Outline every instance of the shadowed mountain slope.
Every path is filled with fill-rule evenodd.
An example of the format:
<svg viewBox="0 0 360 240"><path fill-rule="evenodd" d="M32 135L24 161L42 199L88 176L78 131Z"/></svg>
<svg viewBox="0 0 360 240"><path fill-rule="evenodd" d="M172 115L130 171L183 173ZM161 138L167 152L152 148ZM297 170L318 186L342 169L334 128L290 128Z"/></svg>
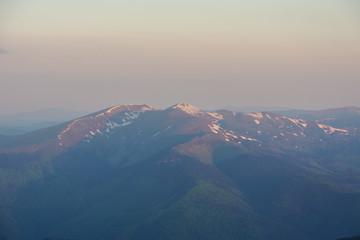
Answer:
<svg viewBox="0 0 360 240"><path fill-rule="evenodd" d="M360 151L359 130L351 126L337 127L315 121L288 117L272 113L236 113L229 111L207 112L185 103L179 103L162 111L144 104L120 105L82 117L67 123L15 137L0 136L0 210L3 216L0 221L1 239L42 239L49 237L60 239L238 239L308 239L325 240L360 234Z"/></svg>

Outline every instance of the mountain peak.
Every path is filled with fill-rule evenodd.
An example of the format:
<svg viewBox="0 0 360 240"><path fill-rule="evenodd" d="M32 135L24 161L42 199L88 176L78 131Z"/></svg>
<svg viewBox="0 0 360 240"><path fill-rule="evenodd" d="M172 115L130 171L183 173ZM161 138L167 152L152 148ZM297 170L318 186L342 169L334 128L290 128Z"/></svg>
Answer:
<svg viewBox="0 0 360 240"><path fill-rule="evenodd" d="M112 107L92 115L77 119L69 124L58 134L59 146L70 146L74 144L79 142L84 139L97 134L103 134L102 130L108 132L113 128L125 126L129 125L135 121L139 116L143 112L147 111L156 110L153 108L145 104L125 104Z"/></svg>
<svg viewBox="0 0 360 240"><path fill-rule="evenodd" d="M177 109L182 111L190 115L195 116L203 112L200 109L194 106L187 103L181 102L171 107L173 109Z"/></svg>
<svg viewBox="0 0 360 240"><path fill-rule="evenodd" d="M144 111L154 110L154 108L148 105L144 104L122 104L124 105L119 105L112 107L108 109L107 109L105 113L109 116L111 116L119 112L124 111L145 112Z"/></svg>

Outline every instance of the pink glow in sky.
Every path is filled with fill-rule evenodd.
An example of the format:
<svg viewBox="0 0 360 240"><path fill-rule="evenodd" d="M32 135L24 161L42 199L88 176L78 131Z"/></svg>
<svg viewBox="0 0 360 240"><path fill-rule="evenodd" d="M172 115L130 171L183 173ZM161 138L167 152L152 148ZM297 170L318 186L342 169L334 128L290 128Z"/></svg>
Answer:
<svg viewBox="0 0 360 240"><path fill-rule="evenodd" d="M360 9L360 4L350 0L287 1L283 0L236 1L232 0L173 0L78 1L62 0L3 0L0 5L0 113L4 114L53 107L87 110L94 110L119 104L144 102L157 107L166 107L182 100L205 109L227 106L272 106L314 109L343 106L360 106Z"/></svg>

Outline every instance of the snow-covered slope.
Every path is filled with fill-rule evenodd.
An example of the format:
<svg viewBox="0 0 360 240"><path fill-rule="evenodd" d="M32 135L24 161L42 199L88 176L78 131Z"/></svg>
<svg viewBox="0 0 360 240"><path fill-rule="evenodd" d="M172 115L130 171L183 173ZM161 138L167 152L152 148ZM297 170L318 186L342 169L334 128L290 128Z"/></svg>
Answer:
<svg viewBox="0 0 360 240"><path fill-rule="evenodd" d="M59 146L68 147L93 136L98 134L102 134L109 133L112 129L129 125L138 120L142 113L149 111L156 110L148 105L142 104L127 104L125 105L119 105L108 109L104 111L94 115L92 115L77 119L69 124L59 133L57 137Z"/></svg>

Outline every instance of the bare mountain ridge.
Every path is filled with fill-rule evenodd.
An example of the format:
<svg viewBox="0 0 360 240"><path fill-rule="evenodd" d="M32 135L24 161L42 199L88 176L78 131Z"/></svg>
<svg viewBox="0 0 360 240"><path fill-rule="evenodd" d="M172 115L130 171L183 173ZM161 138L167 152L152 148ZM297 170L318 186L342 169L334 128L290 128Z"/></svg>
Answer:
<svg viewBox="0 0 360 240"><path fill-rule="evenodd" d="M90 142L94 137L110 138L114 131L124 128L136 128L147 133L144 137L154 137L169 132L181 134L208 134L223 141L237 145L250 144L259 148L273 147L278 144L282 147L300 149L299 142L306 145L327 140L350 140L358 135L358 129L351 127L338 128L316 121L288 117L274 113L267 112L253 113L237 113L225 110L213 112L208 112L186 103L179 103L164 110L155 109L145 104L128 104L115 106L77 119L64 124L33 132L13 139L7 144L1 144L18 151L35 151L43 147L47 148L51 145L58 152L81 142ZM334 112L341 112L341 109Z"/></svg>

